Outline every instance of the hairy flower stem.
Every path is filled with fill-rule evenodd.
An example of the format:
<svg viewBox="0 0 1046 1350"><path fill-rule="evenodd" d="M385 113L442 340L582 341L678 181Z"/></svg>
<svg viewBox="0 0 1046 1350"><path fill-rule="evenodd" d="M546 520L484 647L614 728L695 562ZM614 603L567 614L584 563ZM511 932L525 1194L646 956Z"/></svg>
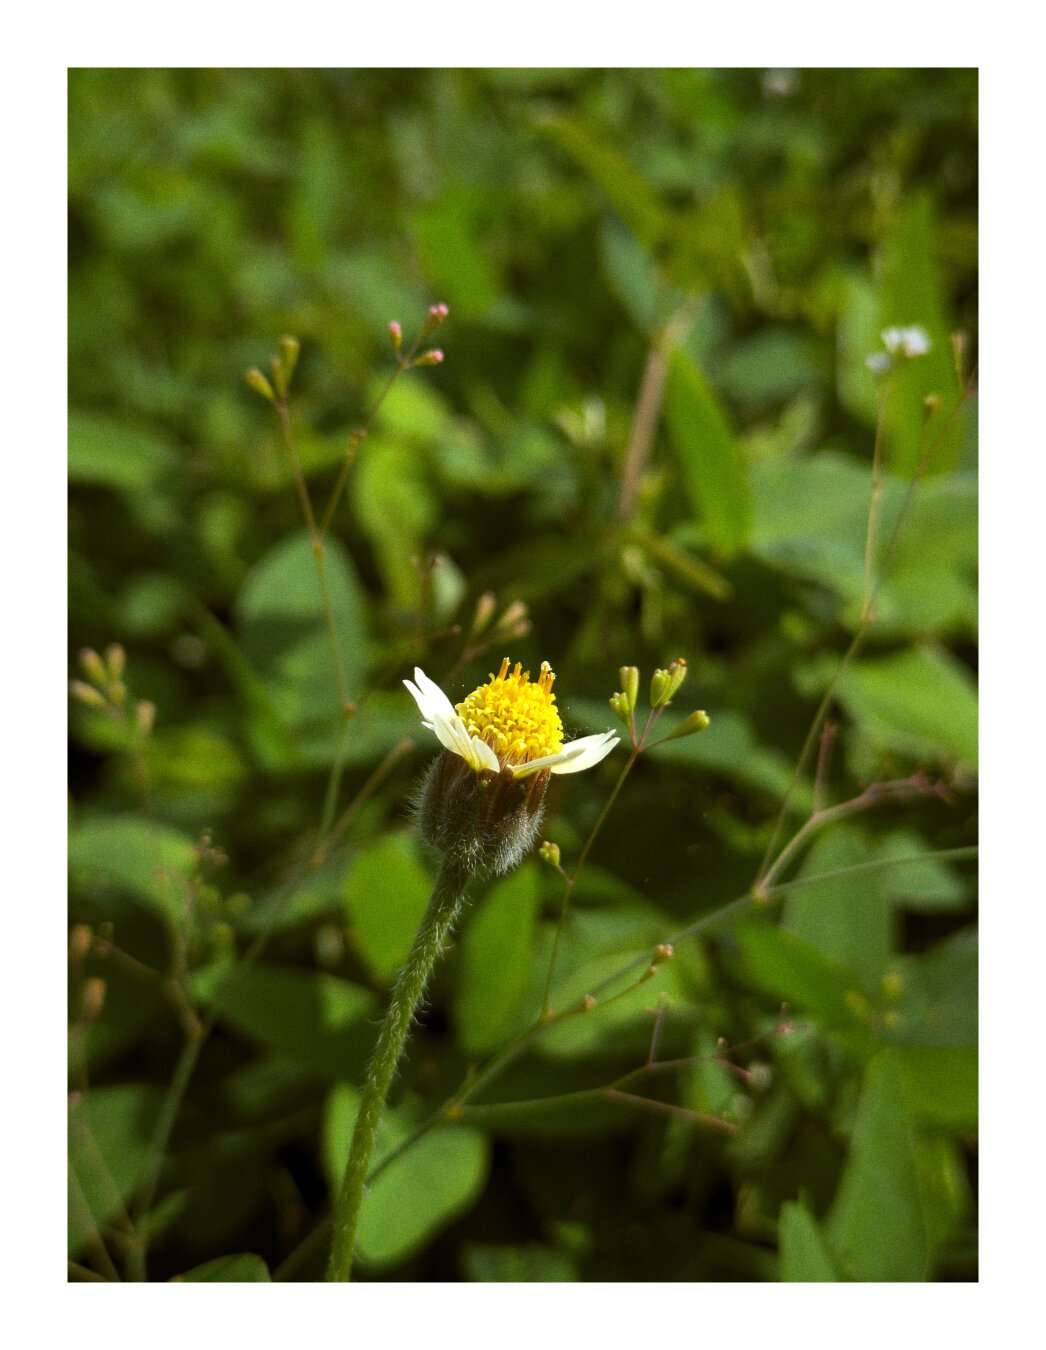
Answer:
<svg viewBox="0 0 1046 1350"><path fill-rule="evenodd" d="M463 904L465 890L472 874L450 858L444 860L427 908L406 961L397 978L365 1082L346 1169L333 1214L332 1249L326 1277L331 1282L350 1281L358 1222L372 1151L388 1092L415 1014L436 961L442 953Z"/></svg>

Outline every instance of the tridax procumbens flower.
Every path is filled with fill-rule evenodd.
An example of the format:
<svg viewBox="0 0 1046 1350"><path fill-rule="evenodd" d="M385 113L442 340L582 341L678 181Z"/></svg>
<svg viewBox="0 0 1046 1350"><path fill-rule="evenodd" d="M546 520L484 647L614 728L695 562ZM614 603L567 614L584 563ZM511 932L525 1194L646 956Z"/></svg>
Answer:
<svg viewBox="0 0 1046 1350"><path fill-rule="evenodd" d="M555 676L548 662L542 663L538 680L534 684L518 662L510 672L509 658L504 658L500 670L455 707L441 689L419 668L415 668L415 682L404 680L423 715L423 725L433 730L443 746L463 758L476 773L488 770L496 774L507 768L517 780L547 768L553 775L578 772L598 764L620 740L613 731L586 736L564 745L563 728L552 689Z"/></svg>
<svg viewBox="0 0 1046 1350"><path fill-rule="evenodd" d="M536 841L549 774L575 773L598 764L620 741L616 733L606 731L564 744L563 728L552 691L555 676L546 661L534 683L518 662L512 670L506 657L499 671L456 706L418 667L414 681L403 681L420 708L424 725L433 731L445 750L432 765L418 799L418 820L422 836L467 873L501 874L519 863Z"/></svg>

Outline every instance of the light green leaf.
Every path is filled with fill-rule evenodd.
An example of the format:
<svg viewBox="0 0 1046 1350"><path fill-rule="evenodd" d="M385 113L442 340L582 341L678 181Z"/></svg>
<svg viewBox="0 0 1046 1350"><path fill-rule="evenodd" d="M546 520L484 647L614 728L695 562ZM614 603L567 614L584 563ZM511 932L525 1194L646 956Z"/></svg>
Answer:
<svg viewBox="0 0 1046 1350"><path fill-rule="evenodd" d="M461 942L455 1011L461 1047L467 1055L479 1056L497 1049L519 1027L522 997L529 985L534 962L535 926L539 904L539 874L533 862L525 864L492 887L466 925Z"/></svg>
<svg viewBox="0 0 1046 1350"><path fill-rule="evenodd" d="M827 1223L829 1243L846 1278L855 1281L919 1281L928 1277L928 1239L920 1192L914 1136L897 1067L879 1058L871 1062L858 1108L849 1155Z"/></svg>
<svg viewBox="0 0 1046 1350"><path fill-rule="evenodd" d="M217 1258L196 1267L179 1276L174 1277L172 1282L270 1282L271 1278L266 1263L260 1256L250 1253L238 1253Z"/></svg>
<svg viewBox="0 0 1046 1350"><path fill-rule="evenodd" d="M892 949L892 907L884 895L879 874L870 870L820 882L812 881L817 875L858 865L868 860L869 848L859 830L836 829L821 836L811 848L798 874L807 883L786 896L782 927L818 949L831 960L856 972L868 994L874 994L886 969Z"/></svg>
<svg viewBox="0 0 1046 1350"><path fill-rule="evenodd" d="M892 1047L884 1053L883 1059L897 1068L911 1114L920 1121L948 1129L971 1130L976 1128L978 1120L978 1050L976 1044L962 1045L908 1045Z"/></svg>
<svg viewBox="0 0 1046 1350"><path fill-rule="evenodd" d="M916 646L889 656L857 661L846 671L838 686L838 698L876 750L897 752L917 758L974 768L977 764L978 742L977 691L969 669L943 650Z"/></svg>
<svg viewBox="0 0 1046 1350"><path fill-rule="evenodd" d="M68 419L68 470L70 484L109 488L124 497L130 510L146 527L162 534L178 523L179 514L171 498L169 489L159 490L163 481L177 466L177 458L169 446L151 430L133 427L92 413L73 410Z"/></svg>
<svg viewBox="0 0 1046 1350"><path fill-rule="evenodd" d="M785 1282L833 1282L838 1279L831 1257L815 1218L800 1203L786 1202L781 1209L779 1223L780 1279Z"/></svg>
<svg viewBox="0 0 1046 1350"><path fill-rule="evenodd" d="M431 894L433 882L419 860L412 833L404 831L387 836L360 853L353 863L346 877L343 894L344 905L362 954L378 976L387 981L399 970L407 955Z"/></svg>
<svg viewBox="0 0 1046 1350"><path fill-rule="evenodd" d="M131 816L94 818L75 822L71 828L68 855L70 871L76 888L109 907L110 898L130 895L173 917L180 917L183 911L186 886L198 862L193 841L173 827Z"/></svg>
<svg viewBox="0 0 1046 1350"><path fill-rule="evenodd" d="M596 134L583 122L564 117L546 116L538 120L537 126L566 152L582 168L629 227L641 245L649 247L657 243L669 228L671 218L663 208L656 193L649 183L618 148Z"/></svg>
<svg viewBox="0 0 1046 1350"><path fill-rule="evenodd" d="M855 995L862 998L855 973L837 961L830 959L808 942L788 931L766 924L744 924L737 934L745 969L749 978L758 986L773 996L788 1002L802 1012L814 1014L827 1025L853 1026L855 1018Z"/></svg>
<svg viewBox="0 0 1046 1350"><path fill-rule="evenodd" d="M746 467L715 395L684 350L677 350L670 356L665 398L665 412L670 438L682 471L685 488L711 547L729 558L745 545L750 530L751 504Z"/></svg>
<svg viewBox="0 0 1046 1350"><path fill-rule="evenodd" d="M152 1085L130 1084L92 1089L86 1096L77 1098L69 1111L69 1254L74 1260L84 1251L96 1226L111 1222L131 1199L145 1172L150 1154L150 1144L162 1101L163 1091Z"/></svg>
<svg viewBox="0 0 1046 1350"><path fill-rule="evenodd" d="M314 552L307 531L299 531L272 548L250 571L240 592L236 607L245 655L262 677L283 717L297 725L319 721L332 726L339 710L334 661L325 621L325 612ZM349 692L358 690L366 662L366 639L363 596L349 557L336 539L328 538L326 549L326 571L335 630Z"/></svg>
<svg viewBox="0 0 1046 1350"><path fill-rule="evenodd" d="M903 956L896 964L902 990L896 1008L898 1023L892 1038L911 1045L942 1046L962 1046L975 1044L978 1033L978 941L976 931L965 929L922 953Z"/></svg>
<svg viewBox="0 0 1046 1350"><path fill-rule="evenodd" d="M401 1262L474 1203L484 1186L489 1166L489 1148L485 1135L461 1125L439 1125L429 1131L368 1183L361 1211L357 1240L359 1257L369 1266L378 1270ZM329 1096L323 1134L324 1156L332 1188L341 1183L360 1101L356 1089L341 1084ZM408 1108L385 1108L372 1163L374 1167L407 1138L417 1121Z"/></svg>

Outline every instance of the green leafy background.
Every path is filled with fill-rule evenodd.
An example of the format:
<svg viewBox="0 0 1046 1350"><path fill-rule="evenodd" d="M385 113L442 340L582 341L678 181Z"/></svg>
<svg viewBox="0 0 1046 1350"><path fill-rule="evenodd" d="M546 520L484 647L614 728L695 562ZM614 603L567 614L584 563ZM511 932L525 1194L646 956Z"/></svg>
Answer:
<svg viewBox="0 0 1046 1350"><path fill-rule="evenodd" d="M545 1028L464 1109L417 1135L466 1078L532 1026L541 1009L563 883L536 858L479 891L429 994L383 1125L359 1237L359 1278L389 1280L968 1280L976 1277L976 935L973 904L976 758L976 407L957 377L948 335L964 331L968 372L976 342L976 74L970 71L80 70L70 75L70 671L82 646L124 645L130 696L157 705L143 759L117 722L72 702L70 1254L80 1278L136 1268L127 1253L148 1234L148 1278L206 1282L321 1278L328 1216L384 998L425 904L434 869L410 828L409 801L434 747L400 682L417 662L459 699L504 656L555 666L563 718L573 733L607 729L619 667L688 658L690 675L667 717L705 707L711 729L642 756L581 874L558 953L554 1005L563 1008L693 925L656 976L609 1005ZM919 770L940 790L890 800L815 833L772 905L746 901L815 709L860 623L879 386L865 364L888 324L924 326L934 347L896 372L884 421L880 545L897 529L866 639L835 688L828 803ZM327 558L334 626L355 715L340 732L332 653L293 474L270 409L242 380L290 332L303 341L291 405L296 442L313 498L326 500L346 444L390 371L389 320L412 337L433 301L448 304L443 364L400 377L363 442L334 522ZM592 772L553 782L544 829L572 868L625 759L621 750ZM657 1025L659 1058L682 1062L634 1089L666 1109L629 1106L589 1092L643 1066ZM629 433L652 350L659 413L643 470L630 478ZM531 624L477 652L468 632L485 591ZM334 770L336 811L364 796L321 865L304 872ZM188 1017L209 1028L158 1152ZM807 764L780 845L814 804Z"/></svg>

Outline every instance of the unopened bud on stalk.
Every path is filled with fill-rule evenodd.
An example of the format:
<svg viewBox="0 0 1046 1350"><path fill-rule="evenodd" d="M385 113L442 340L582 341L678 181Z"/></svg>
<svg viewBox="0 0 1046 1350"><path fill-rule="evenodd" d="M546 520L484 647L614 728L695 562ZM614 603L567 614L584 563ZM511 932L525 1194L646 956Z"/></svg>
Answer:
<svg viewBox="0 0 1046 1350"><path fill-rule="evenodd" d="M673 661L666 670L656 669L651 681L650 702L652 708L667 706L687 676L687 662L681 657Z"/></svg>
<svg viewBox="0 0 1046 1350"><path fill-rule="evenodd" d="M148 736L151 732L155 721L156 709L155 704L147 700L139 700L135 707L135 722L140 733L144 736Z"/></svg>
<svg viewBox="0 0 1046 1350"><path fill-rule="evenodd" d="M608 701L611 709L627 726L630 724L630 718L631 710L627 694L623 692L617 692L611 696Z"/></svg>
<svg viewBox="0 0 1046 1350"><path fill-rule="evenodd" d="M444 355L441 349L435 348L422 353L414 359L412 363L414 367L431 366L442 363L444 359Z"/></svg>
<svg viewBox="0 0 1046 1350"><path fill-rule="evenodd" d="M72 680L70 684L70 691L73 697L84 706L103 711L108 705L106 699L96 687L79 680Z"/></svg>
<svg viewBox="0 0 1046 1350"><path fill-rule="evenodd" d="M99 977L92 977L86 981L84 987L82 1009L84 1020L88 1022L95 1022L100 1015L104 1004L106 990L106 981Z"/></svg>
<svg viewBox="0 0 1046 1350"><path fill-rule="evenodd" d="M428 311L421 335L423 337L442 324L448 316L449 312L447 305L443 303L438 303L431 306Z"/></svg>
<svg viewBox="0 0 1046 1350"><path fill-rule="evenodd" d="M76 924L70 932L69 943L69 953L70 959L76 962L82 962L90 953L93 943L93 936L91 928L85 924Z"/></svg>
<svg viewBox="0 0 1046 1350"><path fill-rule="evenodd" d="M284 335L280 340L281 360L281 367L283 374L284 396L289 388L296 366L300 352L300 342L296 337Z"/></svg>
<svg viewBox="0 0 1046 1350"><path fill-rule="evenodd" d="M105 658L108 676L112 680L117 681L121 679L125 670L126 656L124 648L119 644L112 644L106 649Z"/></svg>
<svg viewBox="0 0 1046 1350"><path fill-rule="evenodd" d="M552 866L558 868L560 865L561 853L558 845L549 841L544 841L539 850L539 855L542 860Z"/></svg>
<svg viewBox="0 0 1046 1350"><path fill-rule="evenodd" d="M498 620L494 630L503 634L517 626L519 622L527 619L528 613L528 608L525 602L516 600L508 605Z"/></svg>
<svg viewBox="0 0 1046 1350"><path fill-rule="evenodd" d="M402 346L402 329L400 324L394 320L389 323L388 328L391 344L394 352L399 353Z"/></svg>
<svg viewBox="0 0 1046 1350"><path fill-rule="evenodd" d="M480 636L488 627L495 614L497 605L496 597L493 592L483 592L477 600L473 619L469 634L470 639Z"/></svg>
<svg viewBox="0 0 1046 1350"><path fill-rule="evenodd" d="M271 402L275 402L275 395L272 387L266 376L258 368L252 367L245 374L245 380L250 388Z"/></svg>
<svg viewBox="0 0 1046 1350"><path fill-rule="evenodd" d="M685 737L707 729L711 722L704 710L695 710L663 739L668 740Z"/></svg>
<svg viewBox="0 0 1046 1350"><path fill-rule="evenodd" d="M94 649L85 647L79 653L79 659L84 672L93 683L98 684L106 683L108 676L101 658Z"/></svg>
<svg viewBox="0 0 1046 1350"><path fill-rule="evenodd" d="M636 666L622 666L619 672L623 694L627 702L628 712L634 711L637 702L640 673Z"/></svg>

